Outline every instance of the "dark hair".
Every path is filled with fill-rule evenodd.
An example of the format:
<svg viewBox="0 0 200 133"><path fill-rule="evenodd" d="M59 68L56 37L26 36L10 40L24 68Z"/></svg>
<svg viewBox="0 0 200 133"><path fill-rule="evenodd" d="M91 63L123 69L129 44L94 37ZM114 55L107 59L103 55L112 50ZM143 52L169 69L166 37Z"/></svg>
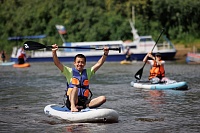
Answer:
<svg viewBox="0 0 200 133"><path fill-rule="evenodd" d="M77 56L79 58L83 58L85 61L86 63L86 57L82 54L78 54L74 57L74 61L75 63Z"/></svg>
<svg viewBox="0 0 200 133"><path fill-rule="evenodd" d="M154 55L156 56L160 56L161 58L161 54L158 52Z"/></svg>

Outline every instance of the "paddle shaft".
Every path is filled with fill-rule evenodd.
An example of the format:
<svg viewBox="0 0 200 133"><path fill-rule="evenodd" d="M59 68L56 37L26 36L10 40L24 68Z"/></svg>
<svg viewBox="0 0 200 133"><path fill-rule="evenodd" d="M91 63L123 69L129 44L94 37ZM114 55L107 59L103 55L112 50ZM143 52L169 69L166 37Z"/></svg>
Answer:
<svg viewBox="0 0 200 133"><path fill-rule="evenodd" d="M151 51L152 53L159 40L164 31L164 28L163 28L156 42Z"/></svg>
<svg viewBox="0 0 200 133"><path fill-rule="evenodd" d="M62 46L58 46L58 48L66 48L79 49L90 49L99 50L103 50L103 48L96 48L82 47L76 47ZM120 48L109 48L109 50L119 51ZM48 48L54 48L51 46L45 46Z"/></svg>
<svg viewBox="0 0 200 133"><path fill-rule="evenodd" d="M31 41L26 41L24 44L24 49L27 50L36 50L44 48L52 48L52 46L47 46L37 42ZM84 47L79 47L65 46L58 46L58 48L63 48L78 49L90 49L99 50L103 50L103 48L98 48ZM120 54L121 52L121 48L120 47L118 48L109 48L109 50L119 51Z"/></svg>

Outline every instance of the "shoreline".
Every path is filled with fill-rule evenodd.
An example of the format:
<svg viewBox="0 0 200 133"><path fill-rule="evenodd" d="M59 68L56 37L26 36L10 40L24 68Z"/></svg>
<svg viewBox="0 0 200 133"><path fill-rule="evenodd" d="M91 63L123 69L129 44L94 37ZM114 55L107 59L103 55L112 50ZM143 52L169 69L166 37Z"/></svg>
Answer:
<svg viewBox="0 0 200 133"><path fill-rule="evenodd" d="M187 54L187 53L192 51L191 48L185 48L185 46L183 45L175 45L175 47L177 51L175 57L173 58L179 62L185 62Z"/></svg>
<svg viewBox="0 0 200 133"><path fill-rule="evenodd" d="M176 50L177 50L176 54L174 58L174 60L178 61L179 62L185 62L186 58L188 52L192 52L193 51L191 47L185 48L185 46L180 44L181 45L174 45ZM10 60L10 56L12 55L6 54L6 59L7 61Z"/></svg>

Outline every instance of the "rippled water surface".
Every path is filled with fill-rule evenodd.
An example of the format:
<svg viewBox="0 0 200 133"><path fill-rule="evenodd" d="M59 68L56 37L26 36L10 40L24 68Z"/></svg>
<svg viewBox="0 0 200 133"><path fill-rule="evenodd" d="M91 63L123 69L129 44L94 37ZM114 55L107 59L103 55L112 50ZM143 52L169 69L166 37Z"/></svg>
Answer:
<svg viewBox="0 0 200 133"><path fill-rule="evenodd" d="M0 133L15 132L34 132L63 133L67 132L80 133L91 133L95 132L99 133L112 132L118 133L125 132L133 132L170 133L168 132L195 133L200 132L200 65L178 64L174 62L167 62L166 67L166 76L174 80L187 82L190 90L184 91L150 91L134 88L130 86L130 82L134 80L134 75L143 65L142 61L131 65L121 65L118 63L112 63L106 62L97 72L93 78L90 86L93 93L93 98L104 94L107 98L107 102L101 106L104 108L110 108L116 110L119 114L119 122L110 124L92 123L68 123L65 121L55 118L46 116L43 111L43 110L46 105L55 103L62 104L64 92L66 85L65 79L60 72L52 62L48 63L31 63L31 67L22 69L14 68L11 66L0 66ZM146 65L143 72L143 79L147 78L149 67L150 66ZM63 63L71 67L73 63ZM95 63L88 63L87 67L91 66Z"/></svg>

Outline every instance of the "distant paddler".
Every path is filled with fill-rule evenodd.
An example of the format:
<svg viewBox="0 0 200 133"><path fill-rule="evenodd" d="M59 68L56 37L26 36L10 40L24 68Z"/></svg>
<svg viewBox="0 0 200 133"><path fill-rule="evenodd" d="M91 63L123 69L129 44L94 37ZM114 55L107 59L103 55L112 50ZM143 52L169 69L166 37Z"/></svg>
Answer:
<svg viewBox="0 0 200 133"><path fill-rule="evenodd" d="M26 53L23 47L20 47L17 52L18 64L24 64L27 58L26 57Z"/></svg>
<svg viewBox="0 0 200 133"><path fill-rule="evenodd" d="M2 62L5 62L6 58L4 50L1 52L1 56Z"/></svg>

